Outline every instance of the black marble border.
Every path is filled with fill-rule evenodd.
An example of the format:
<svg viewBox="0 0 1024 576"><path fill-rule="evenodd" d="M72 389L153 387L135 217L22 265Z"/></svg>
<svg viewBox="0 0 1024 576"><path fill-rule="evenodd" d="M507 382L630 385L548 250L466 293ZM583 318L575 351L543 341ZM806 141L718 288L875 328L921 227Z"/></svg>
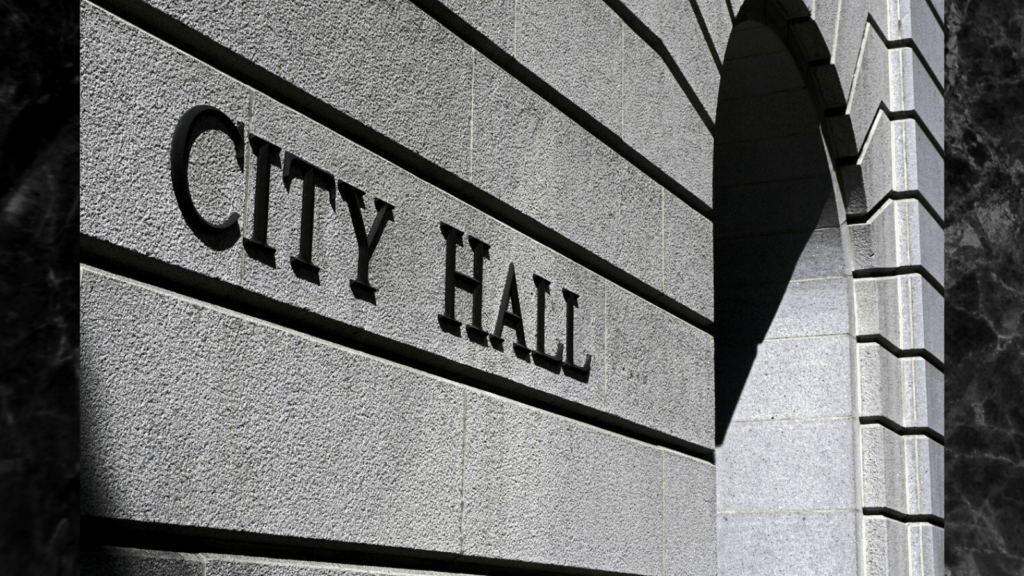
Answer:
<svg viewBox="0 0 1024 576"><path fill-rule="evenodd" d="M78 240L79 224L79 19L77 2L59 0L0 0L0 574L48 575L77 575L79 526L78 495L79 465L78 443L79 315Z"/></svg>
<svg viewBox="0 0 1024 576"><path fill-rule="evenodd" d="M1019 0L947 0L946 9L947 36L945 109L946 113L946 362L946 573L956 576L1024 574L1024 3Z"/></svg>

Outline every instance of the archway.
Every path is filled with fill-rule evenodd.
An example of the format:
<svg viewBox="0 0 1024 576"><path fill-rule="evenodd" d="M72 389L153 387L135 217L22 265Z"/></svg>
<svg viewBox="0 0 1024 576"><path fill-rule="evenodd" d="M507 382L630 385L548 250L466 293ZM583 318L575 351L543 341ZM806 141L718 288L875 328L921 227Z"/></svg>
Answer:
<svg viewBox="0 0 1024 576"><path fill-rule="evenodd" d="M716 429L718 489L718 574L826 574L857 573L859 549L857 419L853 382L855 350L851 264L844 243L845 211L823 120L821 97L809 83L806 62L798 63L772 26L750 19L735 26L726 51L718 103L714 163L716 360Z"/></svg>

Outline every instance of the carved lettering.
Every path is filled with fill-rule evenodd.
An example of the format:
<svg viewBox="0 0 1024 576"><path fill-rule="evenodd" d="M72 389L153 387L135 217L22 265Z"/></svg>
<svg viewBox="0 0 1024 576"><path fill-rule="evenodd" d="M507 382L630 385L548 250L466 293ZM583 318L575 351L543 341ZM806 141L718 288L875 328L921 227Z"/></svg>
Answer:
<svg viewBox="0 0 1024 576"><path fill-rule="evenodd" d="M446 240L445 277L445 306L443 314L437 315L442 326L454 331L459 331L462 324L455 318L455 288L460 289L472 294L472 318L470 324L466 325L468 336L482 342L487 333L481 327L482 313L483 260L489 257L489 245L471 236L469 238L470 246L473 252L474 263L472 277L456 270L455 262L456 254L456 247L462 245L463 232L442 222L439 227Z"/></svg>
<svg viewBox="0 0 1024 576"><path fill-rule="evenodd" d="M517 336L513 346L516 351L522 353L529 353L525 340L525 333L515 273L514 264L510 262L500 306L493 334L491 336L492 341L499 345L503 342L502 333L505 326L512 328ZM511 303L511 312L508 308Z"/></svg>
<svg viewBox="0 0 1024 576"><path fill-rule="evenodd" d="M377 289L370 284L368 276L370 259L375 251L388 221L393 221L393 206L379 198L375 198L375 206L378 211L368 236L362 216L362 210L365 206L364 201L364 192L338 179L338 184L343 199L348 205L354 231L357 239L358 251L357 278L350 281L351 288L356 296L375 302L374 295Z"/></svg>
<svg viewBox="0 0 1024 576"><path fill-rule="evenodd" d="M574 310L578 305L578 295L568 290L563 288L563 294L566 304L566 343L565 348L566 354L566 358L563 364L563 369L567 374L571 373L583 377L588 377L591 369L591 354L587 355L584 365L580 366L574 364Z"/></svg>
<svg viewBox="0 0 1024 576"><path fill-rule="evenodd" d="M272 257L276 249L267 244L267 236L269 209L270 165L280 165L280 148L267 141L256 136L250 135L250 146L253 154L256 158L256 169L253 214L253 230L251 238L243 238L243 243L248 250L262 253Z"/></svg>
<svg viewBox="0 0 1024 576"><path fill-rule="evenodd" d="M550 282L542 277L535 274L533 278L537 289L537 312L536 349L533 353L535 361L547 361L552 363L561 364L563 352L563 345L559 343L555 355L550 355L545 352L545 306L546 294L550 292Z"/></svg>
<svg viewBox="0 0 1024 576"><path fill-rule="evenodd" d="M293 267L315 275L319 273L319 267L312 262L312 244L315 191L318 186L326 189L331 195L333 205L334 179L330 174L297 157L286 151L283 171L285 180L289 181L297 177L302 177L302 199L300 219L300 244L298 254L291 258Z"/></svg>
<svg viewBox="0 0 1024 576"><path fill-rule="evenodd" d="M232 212L223 222L216 224L209 222L198 212L193 200L188 178L188 169L192 147L197 138L203 133L210 130L218 130L224 133L231 139L235 149L235 155L240 169L244 168L244 144L242 127L234 125L224 113L212 106L200 105L192 108L185 113L179 121L173 134L171 146L171 173L172 187L184 219L195 233L210 236L220 236L231 233L238 234L237 225L239 214Z"/></svg>

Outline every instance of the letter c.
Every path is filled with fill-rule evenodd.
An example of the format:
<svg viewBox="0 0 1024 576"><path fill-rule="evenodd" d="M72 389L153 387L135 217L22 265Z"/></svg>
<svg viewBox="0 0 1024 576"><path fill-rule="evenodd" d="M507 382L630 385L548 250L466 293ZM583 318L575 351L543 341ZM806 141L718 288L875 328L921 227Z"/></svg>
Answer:
<svg viewBox="0 0 1024 576"><path fill-rule="evenodd" d="M221 130L234 142L236 157L240 168L244 169L243 159L244 142L240 127L234 125L224 113L214 107L206 105L200 105L192 108L183 115L176 126L171 143L171 173L172 185L179 207L186 222L196 234L219 235L237 226L238 213L233 212L221 224L214 224L208 221L198 212L193 201L188 179L188 171L191 149L196 139L203 133L209 130Z"/></svg>

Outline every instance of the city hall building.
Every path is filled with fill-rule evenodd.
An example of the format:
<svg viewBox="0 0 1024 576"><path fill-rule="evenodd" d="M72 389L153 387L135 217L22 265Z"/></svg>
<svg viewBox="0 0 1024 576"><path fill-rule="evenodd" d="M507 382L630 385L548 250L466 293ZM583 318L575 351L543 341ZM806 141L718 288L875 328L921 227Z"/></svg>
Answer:
<svg viewBox="0 0 1024 576"><path fill-rule="evenodd" d="M110 576L311 576L391 574L764 575L943 575L943 4L936 0L422 0L256 1L90 0L81 4L81 371L83 574Z"/></svg>

